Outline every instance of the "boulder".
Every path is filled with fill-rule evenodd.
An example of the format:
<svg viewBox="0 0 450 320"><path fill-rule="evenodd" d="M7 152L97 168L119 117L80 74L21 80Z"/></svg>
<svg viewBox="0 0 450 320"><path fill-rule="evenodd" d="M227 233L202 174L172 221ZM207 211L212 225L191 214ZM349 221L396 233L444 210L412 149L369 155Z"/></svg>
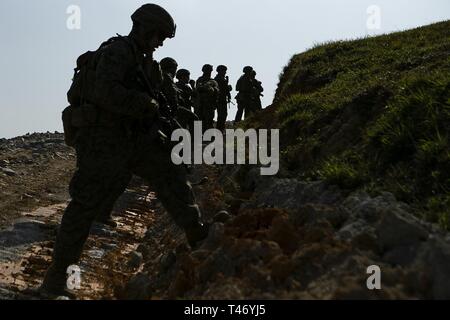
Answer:
<svg viewBox="0 0 450 320"><path fill-rule="evenodd" d="M150 279L147 275L143 273L139 273L132 278L126 285L124 289L124 293L125 299L130 300L146 300L151 298L151 283Z"/></svg>
<svg viewBox="0 0 450 320"><path fill-rule="evenodd" d="M385 210L383 211L381 220L376 229L380 245L386 250L392 249L399 246L406 246L415 244L428 238L428 232L414 216L398 208L391 208L391 210Z"/></svg>

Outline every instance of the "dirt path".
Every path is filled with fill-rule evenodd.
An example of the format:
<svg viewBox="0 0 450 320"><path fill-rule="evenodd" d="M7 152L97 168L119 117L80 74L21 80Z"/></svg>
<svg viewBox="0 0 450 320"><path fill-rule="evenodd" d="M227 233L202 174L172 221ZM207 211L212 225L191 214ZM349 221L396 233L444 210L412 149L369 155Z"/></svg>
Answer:
<svg viewBox="0 0 450 320"><path fill-rule="evenodd" d="M136 250L146 232L146 226L151 225L154 218L155 212L152 208L155 200L154 194L147 192L147 187L138 181L131 185L119 200L114 210L118 226L115 230L97 225L93 226L83 254L80 266L81 270L81 288L76 291L77 299L112 299L119 294L124 283L134 274L139 271L140 255ZM66 203L43 207L31 212L23 213L21 218L17 219L11 227L0 232L0 299L36 299L35 296L27 294L27 289L37 287L41 282L49 263L57 227Z"/></svg>

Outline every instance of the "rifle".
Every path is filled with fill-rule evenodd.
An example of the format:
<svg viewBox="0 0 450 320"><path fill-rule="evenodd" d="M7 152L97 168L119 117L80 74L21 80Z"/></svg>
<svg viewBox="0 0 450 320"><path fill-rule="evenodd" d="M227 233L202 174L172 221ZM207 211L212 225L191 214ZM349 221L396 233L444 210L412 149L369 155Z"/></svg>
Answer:
<svg viewBox="0 0 450 320"><path fill-rule="evenodd" d="M141 77L145 84L147 90L150 96L158 102L159 107L157 112L158 116L157 119L151 128L152 134L156 132L156 133L163 143L166 142L170 142L169 138L174 130L178 129L182 127L175 118L172 109L169 105L166 98L163 93L159 91L157 92L154 91L146 74L141 65L139 65L138 70Z"/></svg>

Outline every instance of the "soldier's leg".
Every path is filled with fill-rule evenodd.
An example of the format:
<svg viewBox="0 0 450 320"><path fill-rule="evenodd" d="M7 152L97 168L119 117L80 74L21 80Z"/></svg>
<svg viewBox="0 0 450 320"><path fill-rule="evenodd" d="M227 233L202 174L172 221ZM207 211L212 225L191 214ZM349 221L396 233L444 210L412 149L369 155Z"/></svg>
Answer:
<svg viewBox="0 0 450 320"><path fill-rule="evenodd" d="M253 108L252 104L248 101L247 101L244 106L244 113L245 111L244 119L246 119L252 115L253 113Z"/></svg>
<svg viewBox="0 0 450 320"><path fill-rule="evenodd" d="M96 221L114 227L117 225L112 218L112 212L117 199L123 194L129 184L132 177L132 174L128 172L124 172L122 177L118 178L115 184L111 187L113 188L109 194L104 200L101 208L99 208L99 212L95 220Z"/></svg>
<svg viewBox="0 0 450 320"><path fill-rule="evenodd" d="M244 105L240 102L238 102L238 109L235 117L235 121L236 123L241 121L242 119L243 114L244 110Z"/></svg>
<svg viewBox="0 0 450 320"><path fill-rule="evenodd" d="M218 129L222 131L225 129L225 125L227 117L227 104L225 103L220 103L218 107L218 112L217 129Z"/></svg>
<svg viewBox="0 0 450 320"><path fill-rule="evenodd" d="M201 113L200 118L201 122L202 120L202 125L203 131L205 131L207 127L207 108L205 106L201 105L200 110Z"/></svg>
<svg viewBox="0 0 450 320"><path fill-rule="evenodd" d="M207 128L210 129L214 127L214 123L215 109L213 106L211 106L208 108L207 119Z"/></svg>
<svg viewBox="0 0 450 320"><path fill-rule="evenodd" d="M193 245L207 236L207 228L201 222L201 216L199 208L196 203L193 191L191 186L187 179L186 167L182 165L174 165L171 160L170 150L144 136L140 136L137 149L139 153L139 157L133 165L133 169L135 174L142 177L147 180L156 193L158 198L178 226L185 230L189 243Z"/></svg>
<svg viewBox="0 0 450 320"><path fill-rule="evenodd" d="M189 119L188 124L190 134L191 132L191 136L192 140L194 136L194 126L196 121L200 121L199 120L198 116L194 113L192 113Z"/></svg>
<svg viewBox="0 0 450 320"><path fill-rule="evenodd" d="M105 205L105 199L109 202L111 191L116 189L115 184L119 177L123 177L123 172L126 168L123 152L125 148L115 145L113 141L100 136L94 136L91 131L81 137L84 141L79 142L77 146L78 167L70 183L69 190L72 199L64 213L54 247L52 264L47 272L42 288L45 292L58 293L65 289L67 267L78 262L80 258L84 244L89 234L90 228L93 221Z"/></svg>

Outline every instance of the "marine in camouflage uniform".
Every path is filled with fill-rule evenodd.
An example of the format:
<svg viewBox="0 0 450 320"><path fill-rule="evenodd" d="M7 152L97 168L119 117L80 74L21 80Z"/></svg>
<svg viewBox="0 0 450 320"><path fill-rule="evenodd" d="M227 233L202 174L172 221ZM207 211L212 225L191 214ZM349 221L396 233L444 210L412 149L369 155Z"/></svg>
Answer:
<svg viewBox="0 0 450 320"><path fill-rule="evenodd" d="M87 78L86 87L93 88L83 97L97 113L95 125L80 127L76 134L75 146L77 154L77 169L70 183L69 190L72 199L64 213L54 247L52 263L40 288L40 292L47 295L65 295L66 275L67 267L78 262L93 221L104 206L111 203L110 195L117 195L131 174L135 174L147 180L156 192L160 200L177 225L183 228L190 244L194 245L207 236L208 226L200 223L200 211L195 202L193 191L186 177L185 166L177 166L172 163L169 149L157 139L157 135L153 129L157 120L158 102L152 97L146 76L144 63L153 63L151 58L153 51L163 44L164 39L174 37L176 28L172 18L161 6L147 4L138 9L132 16L133 28L129 36L115 39L99 49L88 63L93 72Z"/></svg>
<svg viewBox="0 0 450 320"><path fill-rule="evenodd" d="M261 98L263 95L264 89L262 86L262 82L256 79L256 75L257 75L256 71L253 70L251 74L251 78L253 85L252 96L251 105L248 112L246 112L246 116L256 113L262 110L262 105Z"/></svg>
<svg viewBox="0 0 450 320"><path fill-rule="evenodd" d="M199 117L202 122L203 128L205 131L213 127L215 110L217 106L217 101L219 92L219 88L217 83L211 76L213 69L212 65L207 64L202 67L203 76L199 77L196 83L196 87L198 103L198 107Z"/></svg>
<svg viewBox="0 0 450 320"><path fill-rule="evenodd" d="M176 74L176 76L177 80L176 85L179 91L179 95L180 99L179 102L181 106L187 109L192 111L193 106L194 92L194 87L193 89L190 83L190 72L186 69L179 69Z"/></svg>
<svg viewBox="0 0 450 320"><path fill-rule="evenodd" d="M176 76L179 81L175 84L178 90L179 95L178 99L180 112L177 114L180 124L185 128L189 129L192 135L193 134L194 122L199 120L199 117L193 112L194 98L194 90L191 83L190 76L190 72L185 69L178 70Z"/></svg>
<svg viewBox="0 0 450 320"><path fill-rule="evenodd" d="M172 114L183 128L193 130L194 126L194 121L198 121L198 117L192 112L190 108L186 108L181 104L184 103L182 96L182 92L174 82L175 75L177 74L178 64L173 58L165 58L160 62L162 73L163 78L162 85L162 90L168 102L171 107Z"/></svg>
<svg viewBox="0 0 450 320"><path fill-rule="evenodd" d="M252 106L253 97L254 95L254 91L253 82L251 78L251 73L253 72L253 68L249 66L245 66L243 70L244 74L240 77L236 85L236 89L238 92L238 96L237 94L236 99L238 106L238 108L235 119L235 123L241 122L244 111L245 111L245 116L247 116L249 111Z"/></svg>
<svg viewBox="0 0 450 320"><path fill-rule="evenodd" d="M223 65L219 65L216 70L217 74L214 80L218 83L219 91L217 103L217 111L218 115L216 128L223 132L225 129L225 125L228 114L228 105L231 100L231 94L232 88L229 84L229 79L227 75L226 76L227 71L227 67Z"/></svg>
<svg viewBox="0 0 450 320"><path fill-rule="evenodd" d="M160 65L162 73L162 80L161 89L170 107L173 114L175 115L179 104L178 98L179 94L178 89L175 85L174 78L178 68L178 63L173 58L167 57L160 61Z"/></svg>

